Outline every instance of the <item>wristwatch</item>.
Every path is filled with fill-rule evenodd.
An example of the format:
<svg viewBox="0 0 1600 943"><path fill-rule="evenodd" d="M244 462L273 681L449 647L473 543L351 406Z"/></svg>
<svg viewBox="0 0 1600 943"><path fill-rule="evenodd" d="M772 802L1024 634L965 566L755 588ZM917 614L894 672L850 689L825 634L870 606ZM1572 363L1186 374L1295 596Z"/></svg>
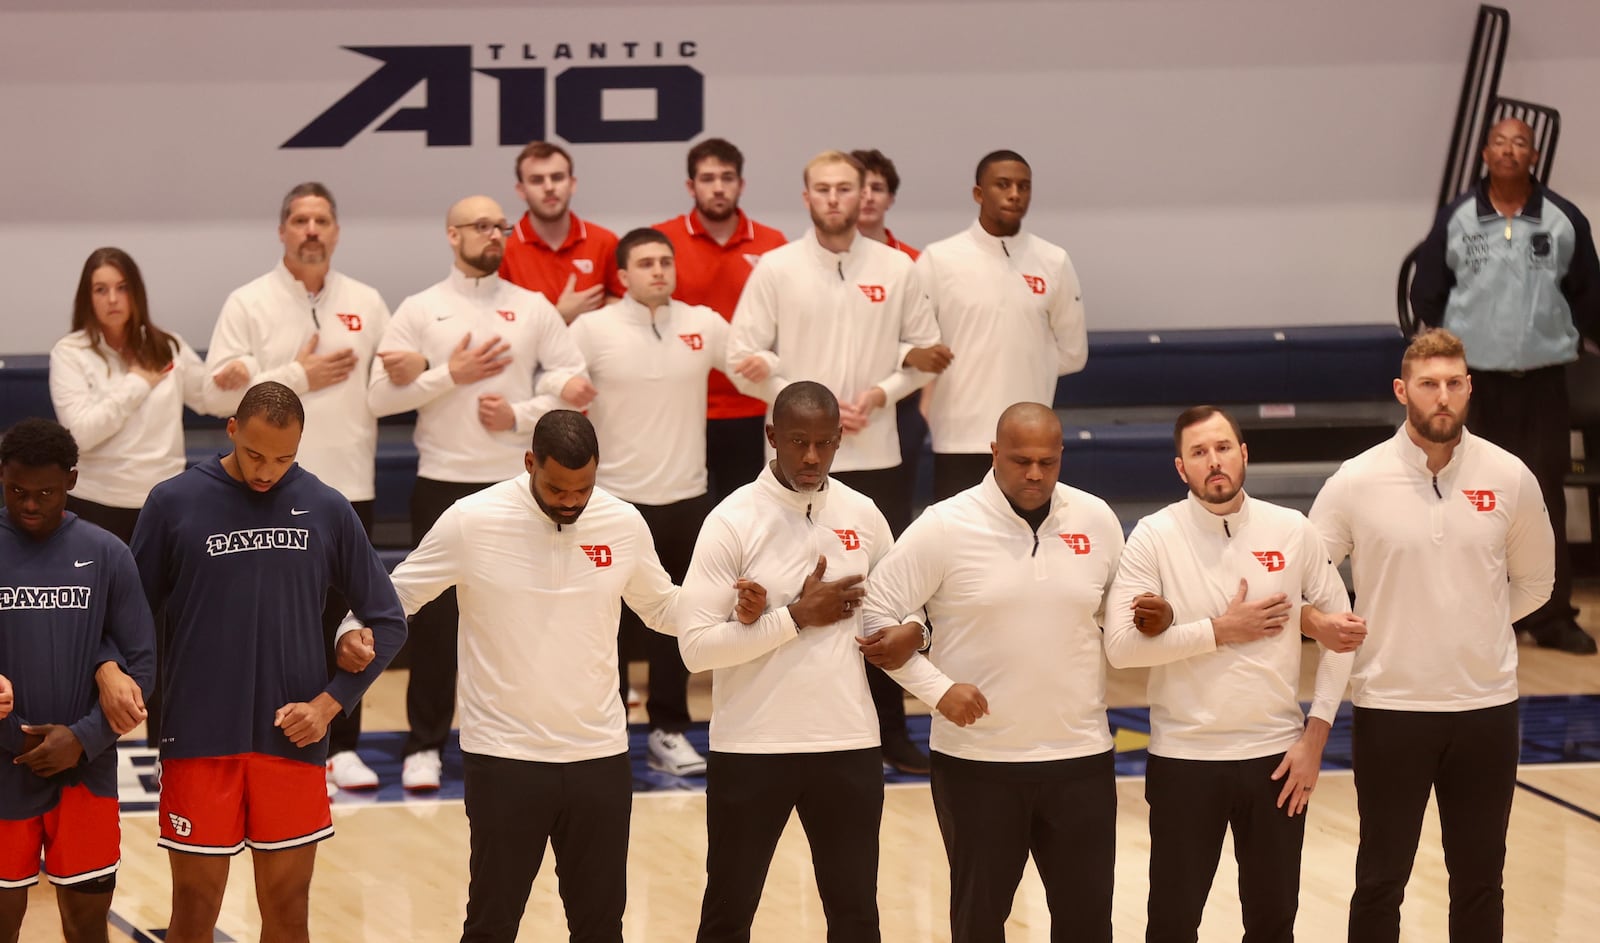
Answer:
<svg viewBox="0 0 1600 943"><path fill-rule="evenodd" d="M932 631L931 626L924 623L921 627L921 644L918 650L918 654L925 654L931 649L932 639Z"/></svg>

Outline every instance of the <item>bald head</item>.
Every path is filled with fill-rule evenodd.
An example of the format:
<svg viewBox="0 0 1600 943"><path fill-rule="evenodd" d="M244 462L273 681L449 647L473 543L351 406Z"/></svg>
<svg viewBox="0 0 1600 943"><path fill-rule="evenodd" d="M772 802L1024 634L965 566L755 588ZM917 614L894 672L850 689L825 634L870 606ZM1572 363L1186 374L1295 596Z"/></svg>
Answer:
<svg viewBox="0 0 1600 943"><path fill-rule="evenodd" d="M1508 117L1492 126L1486 138L1482 156L1488 174L1492 182L1520 186L1526 181L1538 156L1534 146L1534 138L1532 130L1526 122L1518 118Z"/></svg>
<svg viewBox="0 0 1600 943"><path fill-rule="evenodd" d="M996 438L991 447L995 480L1001 491L1014 506L1024 511L1034 511L1050 503L1059 474L1063 440L1061 423L1052 409L1038 403L1017 403L1007 408L1002 414L997 425Z"/></svg>
<svg viewBox="0 0 1600 943"><path fill-rule="evenodd" d="M506 232L510 227L502 209L495 200L487 196L478 195L464 198L451 206L446 219L447 235L455 255L457 268L472 278L484 277L498 270L503 257Z"/></svg>

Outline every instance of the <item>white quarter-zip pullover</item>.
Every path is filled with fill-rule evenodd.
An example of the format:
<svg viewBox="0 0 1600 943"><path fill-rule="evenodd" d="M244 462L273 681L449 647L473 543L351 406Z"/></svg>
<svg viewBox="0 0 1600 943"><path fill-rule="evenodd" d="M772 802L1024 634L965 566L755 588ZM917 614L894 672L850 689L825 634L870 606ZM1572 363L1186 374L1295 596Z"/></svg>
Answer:
<svg viewBox="0 0 1600 943"><path fill-rule="evenodd" d="M375 498L376 417L367 405L366 376L391 314L377 290L331 269L319 294L312 296L280 260L273 270L234 291L225 302L211 339L206 362L208 411L223 416L232 415L249 386L266 381L282 382L300 396L307 417L296 461L353 502ZM356 366L343 382L312 392L297 355L312 335L319 339L315 353L324 355L350 349L356 353ZM209 378L234 359L242 361L250 371L250 382L232 391L221 390Z"/></svg>
<svg viewBox="0 0 1600 943"><path fill-rule="evenodd" d="M712 510L700 532L682 594L680 649L690 671L713 671L713 706L710 734L712 751L761 754L828 752L879 747L878 720L868 691L863 660L854 638L863 633L862 608L840 622L798 629L787 609L822 556L827 560L823 580L866 574L888 551L893 539L886 521L872 500L829 477L819 492L794 492L778 482L769 464L755 481L737 490ZM767 590L768 609L755 624L743 625L734 618L737 579L755 580Z"/></svg>
<svg viewBox="0 0 1600 943"><path fill-rule="evenodd" d="M675 636L673 616L679 592L660 564L648 529L637 509L597 487L576 523L557 526L537 505L530 490L530 476L526 473L466 497L445 511L414 551L393 571L392 580L408 617L450 587L456 587L460 616L458 690L462 750L517 760L566 763L611 756L628 751L626 716L618 691L616 642L622 600L650 627ZM348 617L339 634L357 626Z"/></svg>
<svg viewBox="0 0 1600 943"><path fill-rule="evenodd" d="M1105 706L1105 662L1100 624L1104 597L1116 572L1124 540L1118 519L1103 499L1057 482L1047 517L1036 531L1017 514L989 472L980 484L929 508L906 531L873 573L865 613L869 632L914 620L924 605L936 632L928 655L917 655L890 675L932 708L955 682L975 684L989 703L990 713L965 729L934 712L929 743L936 752L965 759L995 762L1026 762L1076 758L1104 753L1112 747Z"/></svg>
<svg viewBox="0 0 1600 943"><path fill-rule="evenodd" d="M186 464L182 412L184 404L198 412L205 412L207 373L197 354L178 335L170 335L177 344L169 374L153 387L128 371L123 358L104 344L92 345L85 331L74 331L56 343L50 353L49 386L57 420L71 432L79 447L79 478L73 494L85 500L116 508L141 508L154 485L183 471Z"/></svg>
<svg viewBox="0 0 1600 943"><path fill-rule="evenodd" d="M661 506L700 496L707 492L705 421L709 372L722 366L729 326L713 309L672 301L653 312L630 296L575 320L569 329L598 394L586 410L601 443L597 482L612 494L635 504Z"/></svg>
<svg viewBox="0 0 1600 943"><path fill-rule="evenodd" d="M1065 250L1025 231L1009 237L995 237L975 221L967 230L928 246L917 261L918 276L933 308L942 340L955 352L955 359L933 387L927 413L934 451L942 453L987 453L1000 413L1015 402L1054 403L1058 376L1082 370L1087 360L1087 339L1081 292L1076 272Z"/></svg>
<svg viewBox="0 0 1600 943"><path fill-rule="evenodd" d="M796 241L765 253L753 271L735 309L724 371L743 393L766 400L769 414L776 394L793 381L810 380L821 383L847 404L875 385L885 391L886 406L872 411L865 429L845 435L831 469L836 472L890 468L901 464L894 403L930 381L934 375L901 366L909 350L939 344L939 332L910 259L902 252L857 235L846 252L835 253L823 248L812 230ZM750 354L758 354L768 362L772 375L756 385L738 375L735 368Z"/></svg>
<svg viewBox="0 0 1600 943"><path fill-rule="evenodd" d="M447 278L402 302L379 350L417 351L423 353L430 367L410 384L397 388L389 379L379 359L372 364L368 400L379 417L414 409L419 411L414 439L419 455L418 476L429 480L463 483L497 482L520 474L532 429L544 412L561 407L560 392L569 379L584 372L584 363L554 306L542 296L490 275L473 279L454 266ZM451 375L448 361L463 337L469 336L472 349L497 336L510 345L511 364L497 375L458 387ZM512 406L516 419L513 430L492 433L478 421L479 396L498 393Z"/></svg>
<svg viewBox="0 0 1600 943"><path fill-rule="evenodd" d="M1140 520L1129 538L1106 605L1106 652L1115 667L1150 666L1151 755L1191 760L1237 760L1264 757L1285 751L1300 738L1306 721L1297 696L1302 648L1299 613L1302 598L1325 613L1349 612L1347 592L1314 527L1297 511L1246 497L1237 513L1214 515L1192 494ZM1284 592L1291 605L1291 616L1280 634L1248 643L1217 646L1211 619L1224 613L1244 579L1249 601ZM1352 655L1331 652L1318 646L1320 655L1310 716L1332 723L1350 674ZM1131 606L1134 598L1145 591L1163 596L1173 607L1173 624L1159 636L1145 637L1134 627Z"/></svg>
<svg viewBox="0 0 1600 943"><path fill-rule="evenodd" d="M1554 538L1536 478L1515 455L1465 430L1448 463L1436 475L1427 469L1427 455L1413 442L1404 424L1394 437L1345 462L1319 493L1310 514L1335 562L1350 556L1357 612L1367 620L1368 636L1355 656L1351 696L1357 707L1412 711L1465 711L1501 705L1517 699L1517 647L1512 623L1542 606L1551 594L1554 577Z"/></svg>

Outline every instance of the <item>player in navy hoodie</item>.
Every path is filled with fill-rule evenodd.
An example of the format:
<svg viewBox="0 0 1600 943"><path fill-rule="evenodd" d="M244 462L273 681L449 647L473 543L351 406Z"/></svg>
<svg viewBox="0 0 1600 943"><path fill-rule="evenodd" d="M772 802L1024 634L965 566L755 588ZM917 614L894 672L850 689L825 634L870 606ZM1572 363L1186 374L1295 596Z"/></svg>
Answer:
<svg viewBox="0 0 1600 943"><path fill-rule="evenodd" d="M96 670L103 662L116 661L147 691L154 665L154 632L132 557L115 536L65 510L67 493L75 484L78 449L69 431L51 421L28 418L11 428L0 442L0 478L7 513L0 521L0 670L14 680L14 688L0 680L0 940L16 940L27 905L29 885L37 883L42 851L46 875L56 887L64 938L71 943L107 940L107 918L121 852L114 741L118 738L97 699Z"/></svg>
<svg viewBox="0 0 1600 943"><path fill-rule="evenodd" d="M304 425L304 407L288 386L266 381L249 389L227 426L233 449L155 487L145 506L131 543L152 611L166 607L174 635L164 656L160 844L168 849L174 891L168 943L210 943L223 898L231 856L251 846L264 940L305 940L316 843L333 833L324 772L327 724L338 712L351 710L406 638L404 613L386 573L348 500L294 463ZM360 673L339 670L329 680L320 617L330 586L345 597L368 629L341 639L340 654L371 659Z"/></svg>

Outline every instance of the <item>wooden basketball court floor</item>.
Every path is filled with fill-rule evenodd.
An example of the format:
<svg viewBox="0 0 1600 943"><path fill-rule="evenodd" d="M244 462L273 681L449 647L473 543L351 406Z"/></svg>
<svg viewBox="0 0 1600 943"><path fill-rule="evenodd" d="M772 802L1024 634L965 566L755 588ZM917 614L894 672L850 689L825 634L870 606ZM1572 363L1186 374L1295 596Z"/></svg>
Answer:
<svg viewBox="0 0 1600 943"><path fill-rule="evenodd" d="M1508 941L1587 941L1600 939L1600 762L1562 762L1560 757L1600 757L1600 673L1600 660L1522 648L1523 695L1535 696L1524 709L1525 755L1545 748L1554 761L1523 765L1510 828L1506 884ZM467 887L468 828L459 797L389 801L345 795L333 804L337 835L320 846L312 895L312 938L321 941L452 941L459 938ZM635 795L624 936L631 941L692 941L704 878L704 796L683 782L679 787ZM926 780L889 784L882 824L879 899L884 943L948 941L948 877ZM1325 770L1307 824L1297 938L1310 942L1343 940L1358 837L1354 789L1349 771ZM158 941L168 915L169 887L165 853L155 846L156 818L124 788L123 864L113 907L113 940ZM772 866L752 936L759 941L823 941L825 925L802 832L792 819ZM1141 777L1119 777L1118 842L1114 923L1117 941L1142 940L1146 905L1148 836ZM1447 893L1436 813L1431 806L1403 912L1404 940L1446 940ZM380 732L403 730L405 672L388 672L369 696L363 755L390 761L381 771L397 779L398 735ZM256 940L261 932L247 853L235 859L217 940ZM1202 941L1240 940L1242 933L1231 847L1225 847L1201 930ZM552 857L548 851L522 925L522 941L566 940ZM1007 926L1008 941L1047 941L1050 925L1042 888L1030 862ZM1107 690L1114 721L1146 705L1143 671L1112 671ZM60 939L52 889L33 889L22 943ZM1127 728L1118 734L1118 751L1136 767L1146 738ZM698 718L709 711L709 678L694 678L690 705ZM1592 613L1600 594L1590 590L1579 600ZM1301 697L1309 699L1311 673L1308 666Z"/></svg>

